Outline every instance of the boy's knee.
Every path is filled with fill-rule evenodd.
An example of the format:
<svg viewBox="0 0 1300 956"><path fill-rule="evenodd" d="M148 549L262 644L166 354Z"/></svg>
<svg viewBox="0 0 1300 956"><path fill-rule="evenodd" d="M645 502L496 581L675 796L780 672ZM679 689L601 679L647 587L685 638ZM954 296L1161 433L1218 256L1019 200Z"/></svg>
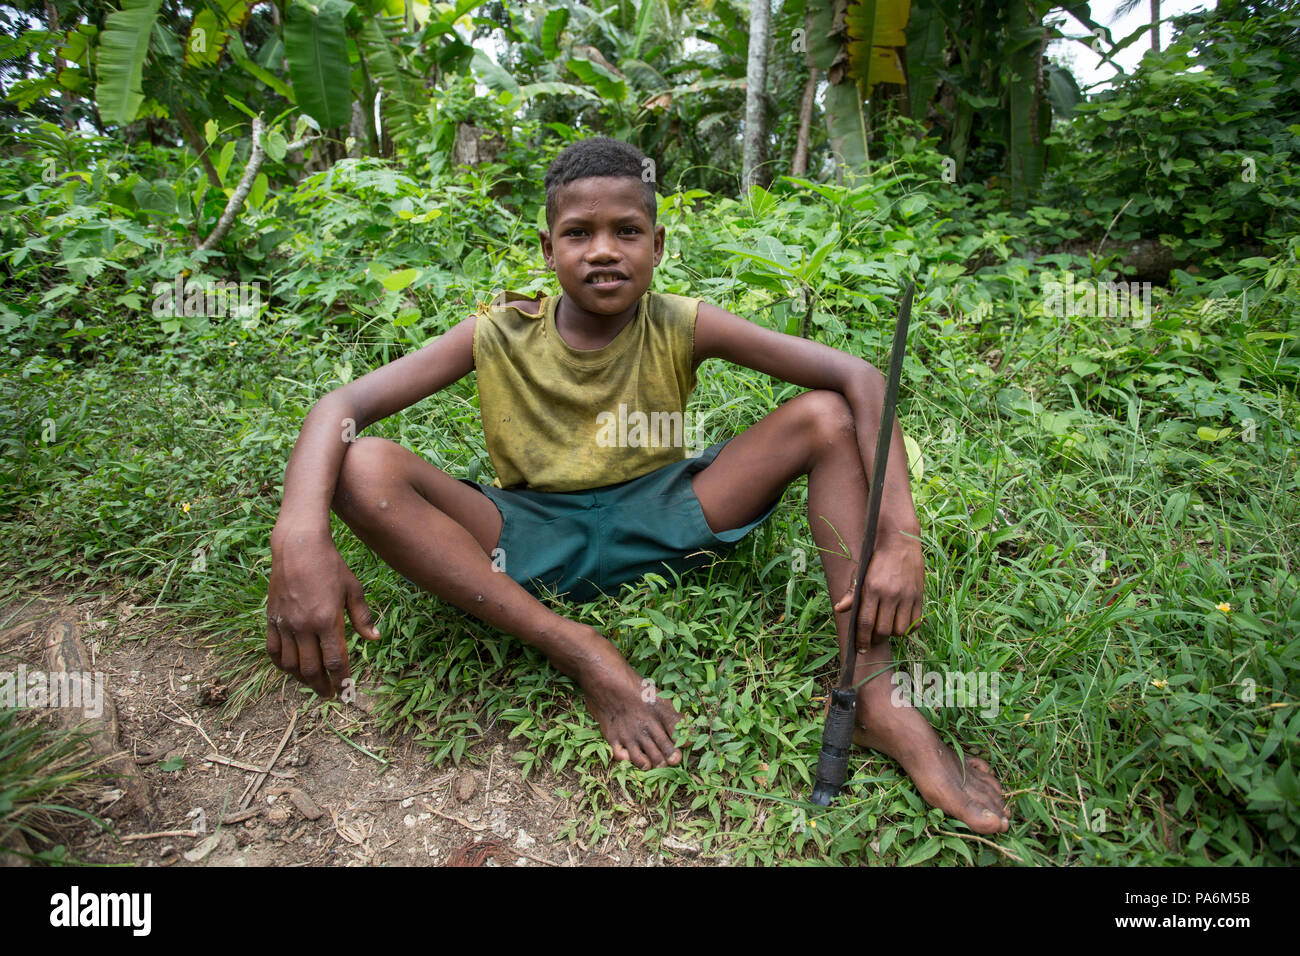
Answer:
<svg viewBox="0 0 1300 956"><path fill-rule="evenodd" d="M340 470L332 502L333 509L343 517L345 512L355 513L357 507L364 507L370 496L382 489L385 478L392 475L391 459L393 451L399 447L389 440L365 435L348 444Z"/></svg>
<svg viewBox="0 0 1300 956"><path fill-rule="evenodd" d="M842 440L846 437L856 437L856 428L852 409L844 395L837 391L826 389L817 389L800 396L809 425L820 441L829 444Z"/></svg>

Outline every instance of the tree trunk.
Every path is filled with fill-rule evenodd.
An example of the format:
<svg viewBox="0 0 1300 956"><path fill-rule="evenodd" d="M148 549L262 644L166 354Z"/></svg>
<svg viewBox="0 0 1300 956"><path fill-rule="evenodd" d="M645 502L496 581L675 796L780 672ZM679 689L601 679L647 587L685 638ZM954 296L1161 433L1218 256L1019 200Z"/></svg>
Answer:
<svg viewBox="0 0 1300 956"><path fill-rule="evenodd" d="M62 128L69 131L73 130L75 125L72 116L73 92L66 88L61 91ZM57 38L61 32L57 10L52 0L44 0L49 32ZM55 63L56 77L66 68L66 60L57 53L59 48L56 44L54 59Z"/></svg>
<svg viewBox="0 0 1300 956"><path fill-rule="evenodd" d="M805 50L805 59L809 72L805 86L801 103L799 123L795 151L791 169L791 176L801 177L806 176L811 124L819 73L813 63L809 40L809 45ZM805 38L811 37L813 27L811 9L805 9Z"/></svg>
<svg viewBox="0 0 1300 956"><path fill-rule="evenodd" d="M747 193L751 185L761 184L767 133L765 106L768 43L770 28L770 0L751 0L751 10L747 78L746 109L742 166L741 193Z"/></svg>
<svg viewBox="0 0 1300 956"><path fill-rule="evenodd" d="M1160 0L1150 0L1151 21L1152 25L1151 36L1151 43L1152 49L1158 52L1160 49L1159 26L1160 16Z"/></svg>

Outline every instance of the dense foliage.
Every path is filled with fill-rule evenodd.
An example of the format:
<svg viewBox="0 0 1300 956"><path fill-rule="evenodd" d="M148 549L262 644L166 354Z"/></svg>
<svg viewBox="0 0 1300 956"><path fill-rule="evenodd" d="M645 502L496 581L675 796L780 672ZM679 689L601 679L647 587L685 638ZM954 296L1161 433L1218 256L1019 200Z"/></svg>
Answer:
<svg viewBox="0 0 1300 956"><path fill-rule="evenodd" d="M1141 70L1078 108L1078 119L1061 133L1070 159L1057 174L1051 203L1112 226L1109 233L1114 239L1163 238L1180 254L1231 254L1234 248L1276 244L1300 231L1300 203L1295 165L1300 143L1300 8L1263 8L1239 19L1246 11L1234 8L1180 18L1183 29L1178 41L1160 53L1146 53Z"/></svg>

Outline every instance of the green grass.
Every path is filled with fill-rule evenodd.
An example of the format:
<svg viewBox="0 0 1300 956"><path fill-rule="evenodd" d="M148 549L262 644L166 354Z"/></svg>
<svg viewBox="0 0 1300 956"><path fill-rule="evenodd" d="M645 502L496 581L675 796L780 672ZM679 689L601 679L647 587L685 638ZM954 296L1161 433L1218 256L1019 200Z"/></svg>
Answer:
<svg viewBox="0 0 1300 956"><path fill-rule="evenodd" d="M69 856L65 843L58 842L59 834L68 832L69 825L85 820L105 827L104 822L76 804L83 804L96 776L97 761L87 745L84 734L49 726L29 712L0 707L0 845L35 862L55 864L77 862ZM26 851L20 850L13 838L20 834L26 845Z"/></svg>

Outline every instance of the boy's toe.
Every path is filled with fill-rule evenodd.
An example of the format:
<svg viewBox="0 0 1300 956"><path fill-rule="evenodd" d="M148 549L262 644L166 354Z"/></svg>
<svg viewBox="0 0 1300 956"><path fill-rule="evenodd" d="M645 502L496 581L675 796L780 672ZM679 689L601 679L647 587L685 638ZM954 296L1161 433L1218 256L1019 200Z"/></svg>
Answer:
<svg viewBox="0 0 1300 956"><path fill-rule="evenodd" d="M649 770L653 766L653 762L646 754L642 748L638 740L629 744L628 749L630 762L639 769L643 770Z"/></svg>
<svg viewBox="0 0 1300 956"><path fill-rule="evenodd" d="M651 732L649 727L643 727L638 742L643 752L649 760L652 767L664 766L667 754L661 750L659 743Z"/></svg>

